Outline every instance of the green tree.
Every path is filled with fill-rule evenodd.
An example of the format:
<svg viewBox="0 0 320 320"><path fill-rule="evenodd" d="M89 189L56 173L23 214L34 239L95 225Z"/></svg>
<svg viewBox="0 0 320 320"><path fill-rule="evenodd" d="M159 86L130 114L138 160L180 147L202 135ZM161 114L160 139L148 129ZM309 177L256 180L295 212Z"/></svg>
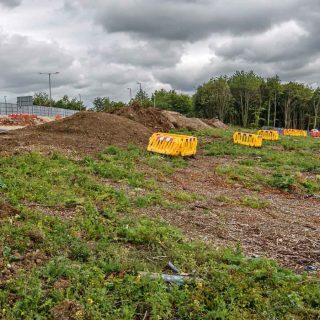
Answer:
<svg viewBox="0 0 320 320"><path fill-rule="evenodd" d="M135 103L136 102L140 105L144 107L150 107L152 106L152 102L149 97L146 91L145 91L141 89L141 90L138 91L134 99Z"/></svg>
<svg viewBox="0 0 320 320"><path fill-rule="evenodd" d="M313 127L314 129L317 128L318 123L318 119L320 107L320 89L319 87L314 91L312 99L312 103L314 115Z"/></svg>
<svg viewBox="0 0 320 320"><path fill-rule="evenodd" d="M71 99L66 95L64 95L63 98L54 102L54 106L58 108L69 109L73 110L77 110L82 111L86 109L84 106L83 102L75 98Z"/></svg>
<svg viewBox="0 0 320 320"><path fill-rule="evenodd" d="M277 112L278 97L281 95L282 91L282 86L279 78L277 74L276 76L268 78L266 83L267 87L268 110L267 117L267 125L270 126L271 124L270 120L271 114L271 104L273 104L274 109L273 124L274 128L276 126Z"/></svg>
<svg viewBox="0 0 320 320"><path fill-rule="evenodd" d="M100 112L108 112L112 110L120 108L126 106L126 104L125 103L120 101L116 102L115 101L111 101L109 97L98 97L94 99L93 103L95 111Z"/></svg>
<svg viewBox="0 0 320 320"><path fill-rule="evenodd" d="M192 99L189 95L183 94L179 94L174 90L167 91L163 89L159 90L156 90L152 95L151 100L154 101L156 107L163 109L180 112L180 113L185 114L190 114L192 111Z"/></svg>
<svg viewBox="0 0 320 320"><path fill-rule="evenodd" d="M48 94L44 92L38 92L40 93L35 93L33 97L33 105L41 106L45 106L49 107L50 105L50 100Z"/></svg>
<svg viewBox="0 0 320 320"><path fill-rule="evenodd" d="M234 98L236 99L236 106L239 106L240 112L241 122L244 127L248 126L250 120L249 115L251 110L255 111L255 123L258 114L259 115L261 111L261 98L260 87L262 83L263 79L252 71L248 72L242 71L236 71L234 75L229 79L229 85Z"/></svg>
<svg viewBox="0 0 320 320"><path fill-rule="evenodd" d="M226 77L222 76L218 78L212 79L200 86L198 88L194 96L194 106L196 113L202 116L210 118L217 117L221 120L224 121L227 113L232 103L233 99L230 88L227 81Z"/></svg>

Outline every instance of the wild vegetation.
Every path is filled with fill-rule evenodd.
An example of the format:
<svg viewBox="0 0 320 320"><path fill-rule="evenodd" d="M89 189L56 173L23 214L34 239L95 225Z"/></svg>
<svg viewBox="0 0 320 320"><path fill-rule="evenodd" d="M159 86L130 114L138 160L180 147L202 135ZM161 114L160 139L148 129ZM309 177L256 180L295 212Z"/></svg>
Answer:
<svg viewBox="0 0 320 320"><path fill-rule="evenodd" d="M164 187L162 182L175 173L190 166L188 159L172 158L148 153L133 146L124 149L114 146L110 146L96 156L71 159L54 152L46 155L35 152L7 156L0 159L0 246L2 253L0 287L0 317L6 319L249 319L318 319L320 315L320 280L308 273L296 274L273 261L259 256L246 256L239 245L231 248L215 249L208 243L189 239L182 231L165 221L140 214L140 210L162 208L176 214L187 203L206 200L204 195ZM278 191L312 195L320 193L319 142L310 138L283 138L279 144L267 143L265 149L252 149L242 146L234 146L231 141L232 131L217 130L197 133L201 142L200 148L206 157L226 158L233 161L218 164L213 170L229 185L237 183L250 190L274 189ZM166 283L159 278L144 276L138 272L173 273L166 266L169 261L191 277L185 284ZM237 205L262 211L271 204L255 196L243 196L237 200ZM226 202L236 200L221 196L217 201Z"/></svg>

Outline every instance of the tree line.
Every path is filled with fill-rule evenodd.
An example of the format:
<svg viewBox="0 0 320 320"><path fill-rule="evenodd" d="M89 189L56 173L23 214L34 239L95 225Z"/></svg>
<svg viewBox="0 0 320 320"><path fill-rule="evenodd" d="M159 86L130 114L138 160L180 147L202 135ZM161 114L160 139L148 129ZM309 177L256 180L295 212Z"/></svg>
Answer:
<svg viewBox="0 0 320 320"><path fill-rule="evenodd" d="M194 95L192 96L172 90L157 90L150 96L143 90L139 90L134 98L127 104L121 101L113 101L106 97L98 97L93 100L94 111L108 111L135 103L145 107L151 107L156 106L157 108L180 112L186 115L207 118L217 118L226 123L248 127L258 127L263 126L308 129L319 127L320 95L320 88L312 88L306 84L293 81L283 83L277 75L266 79L251 71L237 71L232 75L213 78L198 86ZM70 99L66 96L54 103L55 107L83 110L85 109L82 103L75 99ZM38 94L33 101L44 106L42 99L44 94ZM46 105L50 104L50 100L46 100Z"/></svg>
<svg viewBox="0 0 320 320"><path fill-rule="evenodd" d="M70 98L66 95L64 95L61 99L57 100L55 100L51 99L51 103L50 105L50 100L49 95L43 92L38 92L40 93L35 93L33 97L33 105L43 106L48 107L52 106L52 107L65 109L76 110L82 111L87 109L86 108L83 102L75 98Z"/></svg>

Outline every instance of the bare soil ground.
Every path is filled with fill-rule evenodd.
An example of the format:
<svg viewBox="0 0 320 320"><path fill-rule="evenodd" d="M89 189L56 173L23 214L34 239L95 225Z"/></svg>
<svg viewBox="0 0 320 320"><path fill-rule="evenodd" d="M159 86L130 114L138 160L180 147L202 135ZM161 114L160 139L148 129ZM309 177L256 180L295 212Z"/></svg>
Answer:
<svg viewBox="0 0 320 320"><path fill-rule="evenodd" d="M214 169L219 163L229 160L201 155L195 159L191 159L187 168L178 170L175 174L163 182L163 186L170 190L184 190L184 192L192 192L204 196L205 200L187 204L181 211L168 210L160 207L142 210L142 214L160 218L180 228L187 234L189 238L207 241L217 246L235 246L239 243L247 255L264 256L276 259L282 265L302 272L304 267L310 265L316 265L320 268L320 200L316 198L305 198L301 195L285 193L272 190L265 190L258 193L240 186L231 186L225 183L222 178L215 174ZM255 209L239 204L239 198L255 196L269 204L266 208ZM235 203L221 202L221 197L233 199Z"/></svg>

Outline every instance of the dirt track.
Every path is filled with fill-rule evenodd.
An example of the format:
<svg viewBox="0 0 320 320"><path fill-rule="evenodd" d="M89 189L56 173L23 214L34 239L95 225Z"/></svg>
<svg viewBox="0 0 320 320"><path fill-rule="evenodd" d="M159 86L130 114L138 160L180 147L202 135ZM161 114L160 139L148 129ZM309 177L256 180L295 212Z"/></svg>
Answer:
<svg viewBox="0 0 320 320"><path fill-rule="evenodd" d="M299 271L303 270L306 265L320 265L320 200L315 198L304 198L300 195L289 194L270 190L258 193L241 187L230 187L218 176L214 172L214 167L227 159L202 156L197 156L197 159L190 160L188 168L179 170L162 185L169 190L183 190L187 192L193 192L204 196L206 200L187 204L185 208L179 211L168 210L160 207L150 210L143 210L142 214L161 218L181 228L190 238L204 240L212 243L217 246L235 246L240 243L245 252L249 255L267 256L275 259L283 265ZM216 200L221 196L236 200L242 197L256 196L269 202L269 206L265 208L255 209L235 203L227 203Z"/></svg>

